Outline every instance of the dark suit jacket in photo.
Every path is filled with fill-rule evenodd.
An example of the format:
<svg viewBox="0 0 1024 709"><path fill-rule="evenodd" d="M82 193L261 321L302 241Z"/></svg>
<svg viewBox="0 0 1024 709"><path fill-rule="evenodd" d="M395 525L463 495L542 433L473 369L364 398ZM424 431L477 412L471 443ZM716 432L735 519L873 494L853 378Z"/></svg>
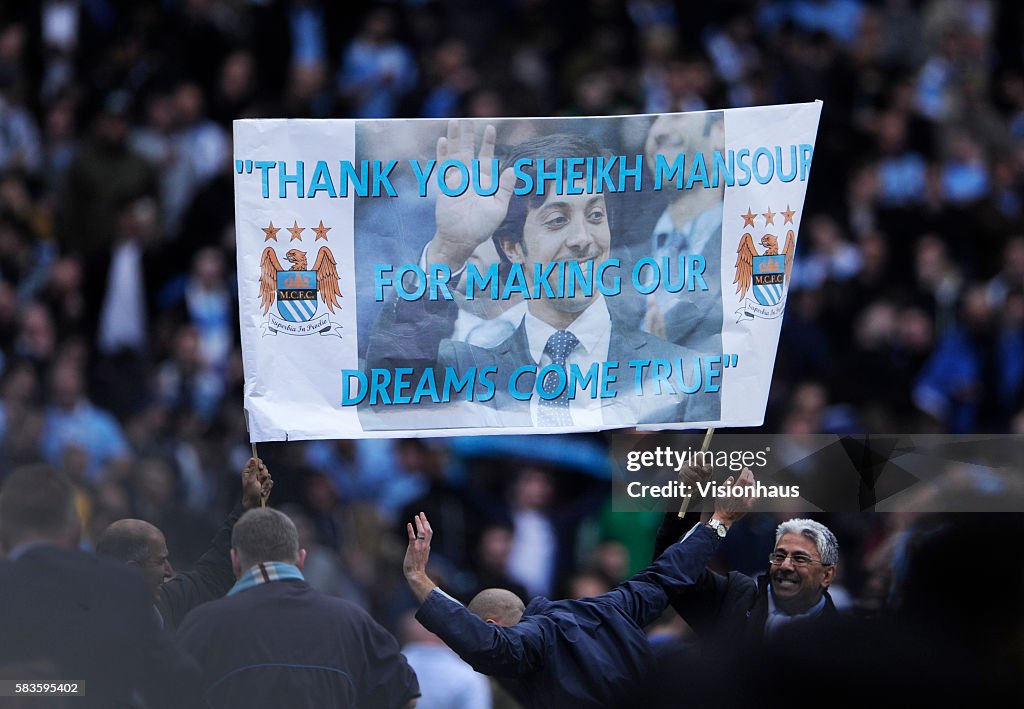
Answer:
<svg viewBox="0 0 1024 709"><path fill-rule="evenodd" d="M508 380L518 367L535 363L531 354L525 326L522 322L513 334L493 348L485 348L449 339L459 306L449 301L396 301L385 306L369 339L365 369L411 367L416 375L426 369L435 369L435 381L442 382L445 368L452 367L460 376L472 368L496 367L494 397L480 405L498 416L471 420L463 423L449 419L444 426L475 425L531 426L530 401L517 399L509 393ZM694 351L644 332L622 320L612 317L608 359L619 363L616 382L609 388L617 394L601 401L606 424L614 424L714 421L720 417L720 394L701 391L692 395L652 394L651 368L647 366L643 382L644 396L635 396L635 370L627 365L630 360L666 359L676 365L676 360L681 361L689 383L693 376ZM376 410L383 416L391 416L390 426L420 428L416 414L433 407L421 404L406 411L385 406ZM523 392L532 390L537 382L534 374L528 373L520 377L516 387Z"/></svg>

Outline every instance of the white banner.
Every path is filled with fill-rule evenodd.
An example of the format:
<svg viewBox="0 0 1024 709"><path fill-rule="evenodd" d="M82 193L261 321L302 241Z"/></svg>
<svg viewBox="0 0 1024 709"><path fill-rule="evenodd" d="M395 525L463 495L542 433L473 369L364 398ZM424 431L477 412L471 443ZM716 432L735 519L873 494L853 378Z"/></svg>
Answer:
<svg viewBox="0 0 1024 709"><path fill-rule="evenodd" d="M247 410L252 441L596 430L629 426L663 429L759 425L763 422L821 108L819 103L653 116L474 120L244 120L235 122L235 186L239 298Z"/></svg>

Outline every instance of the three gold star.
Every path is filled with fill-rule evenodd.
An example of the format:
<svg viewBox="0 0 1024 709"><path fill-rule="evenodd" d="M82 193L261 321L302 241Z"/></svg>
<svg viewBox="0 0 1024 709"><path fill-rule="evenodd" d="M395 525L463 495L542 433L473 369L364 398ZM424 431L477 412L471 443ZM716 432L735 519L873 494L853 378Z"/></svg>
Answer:
<svg viewBox="0 0 1024 709"><path fill-rule="evenodd" d="M316 234L315 242L321 239L327 240L327 232L331 230L331 227L325 227L321 219L318 227L311 228Z"/></svg>
<svg viewBox="0 0 1024 709"><path fill-rule="evenodd" d="M262 228L265 234L265 242L272 239L277 241L277 234L280 230L280 228L275 228L271 220L268 228Z"/></svg>

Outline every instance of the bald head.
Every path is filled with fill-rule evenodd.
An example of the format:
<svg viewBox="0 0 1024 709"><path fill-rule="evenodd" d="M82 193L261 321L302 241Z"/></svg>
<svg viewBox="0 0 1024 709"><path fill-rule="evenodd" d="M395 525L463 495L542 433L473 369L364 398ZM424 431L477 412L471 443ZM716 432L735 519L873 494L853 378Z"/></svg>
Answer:
<svg viewBox="0 0 1024 709"><path fill-rule="evenodd" d="M493 588L483 590L474 597L468 606L468 610L488 622L505 627L516 625L520 620L525 610L522 600L515 594L505 589Z"/></svg>
<svg viewBox="0 0 1024 709"><path fill-rule="evenodd" d="M145 521L137 519L122 519L111 524L100 536L96 545L96 551L98 555L135 566L143 573L150 591L156 597L161 584L173 578L174 572L168 558L168 552L164 534L155 526Z"/></svg>
<svg viewBox="0 0 1024 709"><path fill-rule="evenodd" d="M124 519L113 522L101 535L96 543L96 554L125 563L137 563L143 560L148 553L148 541L158 536L163 537L162 532L155 526L143 520L137 519Z"/></svg>

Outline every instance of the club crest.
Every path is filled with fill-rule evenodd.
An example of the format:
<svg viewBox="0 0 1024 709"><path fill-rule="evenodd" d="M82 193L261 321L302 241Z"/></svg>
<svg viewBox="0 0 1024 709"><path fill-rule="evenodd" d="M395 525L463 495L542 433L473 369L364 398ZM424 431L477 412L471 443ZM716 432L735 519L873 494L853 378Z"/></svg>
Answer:
<svg viewBox="0 0 1024 709"><path fill-rule="evenodd" d="M337 262L329 246L323 245L319 249L311 267L308 258L311 252L298 248L290 248L284 254L284 264L273 246L266 246L261 255L259 294L261 315L265 318L264 334L310 335L315 333L339 336L340 324L330 319L342 306ZM317 235L315 241L327 240L326 234L330 229L321 220L319 227L310 228ZM301 233L306 230L296 224L287 230L292 234L291 241L301 241ZM279 229L271 224L263 230L266 235L265 241L274 240Z"/></svg>
<svg viewBox="0 0 1024 709"><path fill-rule="evenodd" d="M772 212L770 206L765 213L755 213L748 207L747 213L740 215L744 222L744 227L752 229L743 233L737 251L734 283L741 307L736 311L737 321L758 318L773 319L782 315L795 252L796 233L793 219L796 212L787 205L786 211ZM776 231L775 220L778 216L783 219L782 229L793 224L786 230L785 245L780 253L779 237L769 231ZM757 229L757 218L763 218L763 229ZM755 233L761 231L755 244Z"/></svg>

